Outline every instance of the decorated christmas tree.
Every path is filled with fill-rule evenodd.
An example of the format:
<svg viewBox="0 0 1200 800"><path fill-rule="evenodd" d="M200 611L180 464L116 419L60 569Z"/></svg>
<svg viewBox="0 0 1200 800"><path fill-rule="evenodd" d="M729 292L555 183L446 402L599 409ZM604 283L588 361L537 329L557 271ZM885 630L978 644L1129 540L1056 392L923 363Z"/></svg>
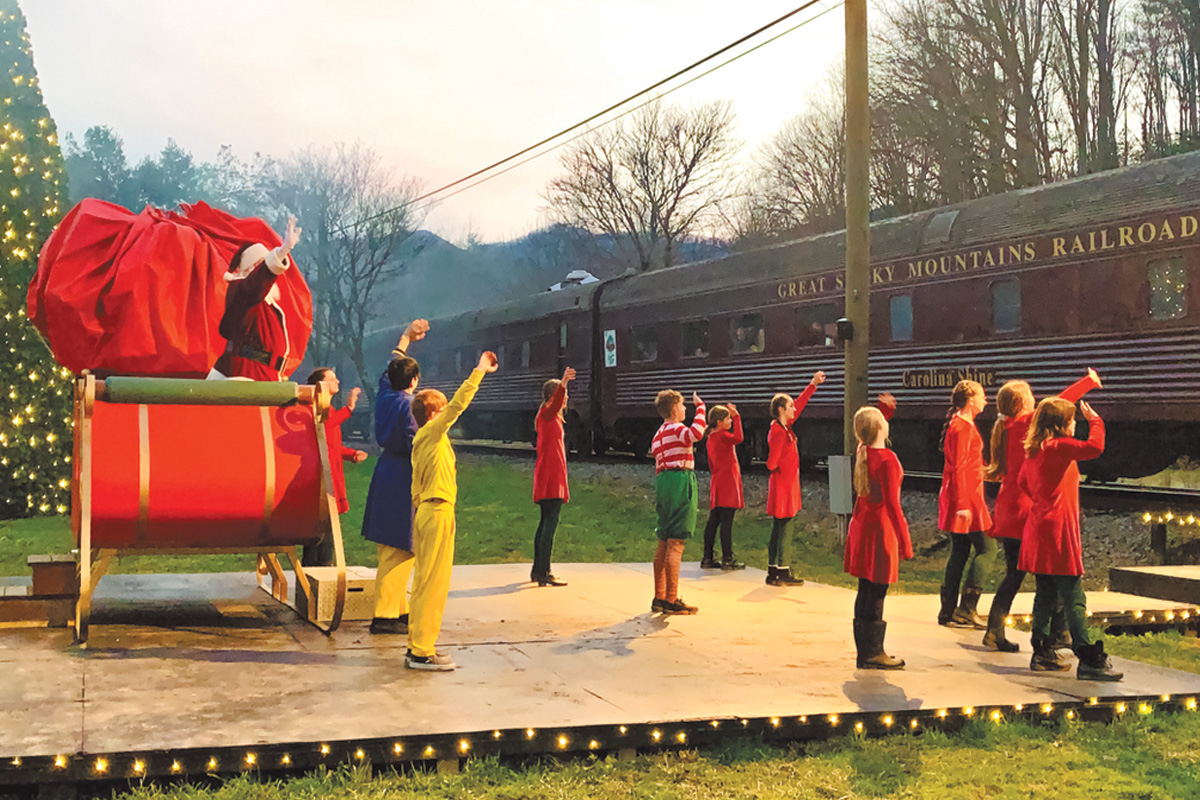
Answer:
<svg viewBox="0 0 1200 800"><path fill-rule="evenodd" d="M64 513L68 510L71 442L71 377L53 359L25 315L25 298L40 248L66 209L66 178L55 126L44 104L35 71L25 19L16 0L0 0L0 69L7 69L7 78L0 86L0 325L0 517Z"/></svg>

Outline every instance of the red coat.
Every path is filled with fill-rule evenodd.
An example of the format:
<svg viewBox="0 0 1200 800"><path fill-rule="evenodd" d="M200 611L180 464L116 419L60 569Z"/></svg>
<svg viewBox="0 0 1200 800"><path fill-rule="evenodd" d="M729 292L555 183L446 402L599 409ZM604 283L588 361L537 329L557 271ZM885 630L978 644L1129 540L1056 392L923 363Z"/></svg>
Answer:
<svg viewBox="0 0 1200 800"><path fill-rule="evenodd" d="M744 507L743 484L735 446L743 442L743 431L740 415L733 415L731 430L721 430L715 429L710 433L706 443L711 478L710 483L710 508L721 507L739 509Z"/></svg>
<svg viewBox="0 0 1200 800"><path fill-rule="evenodd" d="M768 438L769 449L767 463L769 478L767 504L767 514L775 518L786 519L795 516L802 506L799 478L799 461L796 436L791 427L786 427L776 420L770 426ZM817 387L810 383L802 393L795 399L796 415L792 423L793 427Z"/></svg>
<svg viewBox="0 0 1200 800"><path fill-rule="evenodd" d="M866 448L871 494L857 498L845 546L844 569L848 574L877 583L894 583L898 578L899 560L913 558L913 550L907 522L903 514L900 501L900 490L904 472L898 458L891 450L884 448Z"/></svg>
<svg viewBox="0 0 1200 800"><path fill-rule="evenodd" d="M561 413L566 397L566 384L560 384L549 400L540 407L536 418L537 454L534 472L533 495L534 502L546 499L561 499L569 502L564 429Z"/></svg>
<svg viewBox="0 0 1200 800"><path fill-rule="evenodd" d="M1024 441L1033 418L1033 410L1017 417L1004 420L1005 430L1005 470L995 504L991 536L1021 539L1031 504L1031 500L1020 484L1019 477L1026 460ZM1077 382L1056 396L1075 403L1096 384L1088 377Z"/></svg>
<svg viewBox="0 0 1200 800"><path fill-rule="evenodd" d="M353 414L349 408L330 409L325 425L326 434L334 492L339 513L344 513L349 510L344 474L344 461L353 461L358 453L355 449L344 447L341 426Z"/></svg>
<svg viewBox="0 0 1200 800"><path fill-rule="evenodd" d="M267 261L259 265L245 278L231 283L226 295L225 309L219 327L219 333L227 339L226 348L215 364L215 369L228 378L241 377L259 381L278 381L286 379L290 349L285 313L279 305L266 301L268 293L286 267L280 266L278 273L269 265L276 262L271 255Z"/></svg>
<svg viewBox="0 0 1200 800"><path fill-rule="evenodd" d="M1098 457L1104 451L1105 431L1103 421L1097 418L1090 423L1089 439L1085 442L1071 437L1059 437L1045 441L1040 451L1028 459L1019 476L1031 499L1031 508L1025 525L1018 568L1024 571L1049 575L1082 575L1084 571L1082 557L1079 500L1079 472L1076 462Z"/></svg>
<svg viewBox="0 0 1200 800"><path fill-rule="evenodd" d="M965 533L990 530L992 522L984 497L984 477L983 440L974 424L956 414L951 418L944 444L944 465L942 485L939 497L939 530L952 533ZM963 510L971 511L971 519L965 524L957 520L956 513Z"/></svg>

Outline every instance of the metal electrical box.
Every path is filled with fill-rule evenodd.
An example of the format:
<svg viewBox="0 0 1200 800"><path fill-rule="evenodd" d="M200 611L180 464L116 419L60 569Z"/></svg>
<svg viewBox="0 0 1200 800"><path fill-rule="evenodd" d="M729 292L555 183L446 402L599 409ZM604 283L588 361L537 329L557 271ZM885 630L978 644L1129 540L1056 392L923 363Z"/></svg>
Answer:
<svg viewBox="0 0 1200 800"><path fill-rule="evenodd" d="M841 515L852 515L854 503L853 478L853 457L840 455L829 455L828 460L830 512Z"/></svg>

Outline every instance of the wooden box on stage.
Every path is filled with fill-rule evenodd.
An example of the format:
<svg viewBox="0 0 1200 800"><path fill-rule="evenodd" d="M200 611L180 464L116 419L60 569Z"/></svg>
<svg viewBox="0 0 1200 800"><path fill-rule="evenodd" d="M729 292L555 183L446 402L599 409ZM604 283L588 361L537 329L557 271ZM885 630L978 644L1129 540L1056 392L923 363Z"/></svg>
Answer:
<svg viewBox="0 0 1200 800"><path fill-rule="evenodd" d="M376 569L360 566L346 566L346 598L342 620L370 620L374 617ZM326 622L332 619L337 589L337 569L333 567L307 567L304 571L309 580L317 612L314 618L309 612L307 599L303 592L296 592L296 610L306 618Z"/></svg>

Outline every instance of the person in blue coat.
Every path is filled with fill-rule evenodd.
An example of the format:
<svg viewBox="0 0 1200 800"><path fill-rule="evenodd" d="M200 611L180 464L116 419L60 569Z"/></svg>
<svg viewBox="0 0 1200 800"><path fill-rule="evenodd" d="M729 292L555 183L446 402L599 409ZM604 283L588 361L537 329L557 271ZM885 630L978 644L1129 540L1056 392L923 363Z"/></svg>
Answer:
<svg viewBox="0 0 1200 800"><path fill-rule="evenodd" d="M374 617L369 628L371 634L408 634L408 604L407 589L414 567L412 536L411 457L412 442L418 427L411 410L411 400L421 377L418 362L407 355L409 343L423 338L429 329L429 322L419 318L408 325L381 377L375 401L375 436L382 452L375 466L366 500L362 532L366 539L377 544L378 560Z"/></svg>

